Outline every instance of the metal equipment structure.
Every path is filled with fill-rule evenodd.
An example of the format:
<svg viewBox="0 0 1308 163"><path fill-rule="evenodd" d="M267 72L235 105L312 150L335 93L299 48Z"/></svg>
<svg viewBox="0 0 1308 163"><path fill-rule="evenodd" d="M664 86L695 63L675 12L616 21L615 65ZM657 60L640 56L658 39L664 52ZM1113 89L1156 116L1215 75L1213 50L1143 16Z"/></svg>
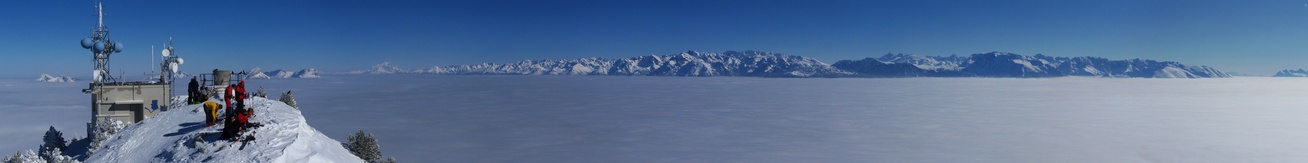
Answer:
<svg viewBox="0 0 1308 163"><path fill-rule="evenodd" d="M182 59L176 55L170 39L168 46L163 50L164 60L160 65L161 75L158 81L145 81L129 82L119 81L121 77L109 76L110 54L119 53L124 49L121 43L111 41L108 28L104 26L103 4L97 1L96 7L98 21L96 27L92 28L91 35L81 40L82 47L91 50L94 64L93 77L88 88L81 91L92 95L92 113L91 122L87 124L88 135L94 135L95 124L102 121L115 120L130 123L139 122L167 110L172 101L172 84Z"/></svg>

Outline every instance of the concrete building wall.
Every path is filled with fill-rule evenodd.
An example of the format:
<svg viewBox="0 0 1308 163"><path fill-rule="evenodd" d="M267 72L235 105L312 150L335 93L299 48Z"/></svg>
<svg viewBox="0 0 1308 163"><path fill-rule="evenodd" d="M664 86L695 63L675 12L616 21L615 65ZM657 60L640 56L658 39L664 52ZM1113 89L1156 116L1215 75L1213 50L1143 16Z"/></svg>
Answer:
<svg viewBox="0 0 1308 163"><path fill-rule="evenodd" d="M167 110L168 106L171 102L170 85L165 83L106 83L102 85L92 84L93 111L92 124L101 120L112 119L130 123L135 123L153 116Z"/></svg>

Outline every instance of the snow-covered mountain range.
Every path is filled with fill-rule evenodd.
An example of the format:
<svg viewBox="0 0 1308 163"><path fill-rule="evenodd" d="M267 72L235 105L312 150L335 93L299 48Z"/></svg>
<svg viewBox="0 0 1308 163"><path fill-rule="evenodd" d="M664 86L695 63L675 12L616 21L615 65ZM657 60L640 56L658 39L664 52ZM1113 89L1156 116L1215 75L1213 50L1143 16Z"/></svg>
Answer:
<svg viewBox="0 0 1308 163"><path fill-rule="evenodd" d="M388 63L383 63L366 70L351 71L346 74L510 74L533 75L610 75L633 76L748 76L771 77L821 77L854 75L852 73L834 68L818 60L806 57L755 51L712 53L689 51L678 54L642 56L622 59L586 58L571 60L527 60L506 64L485 63L472 65L440 66L424 69L403 69Z"/></svg>
<svg viewBox="0 0 1308 163"><path fill-rule="evenodd" d="M61 83L64 82L76 82L76 79L71 77L61 75L59 76L55 76L43 73L34 81L43 82Z"/></svg>
<svg viewBox="0 0 1308 163"><path fill-rule="evenodd" d="M1287 69L1278 72L1272 77L1308 77L1308 70L1300 69L1295 70L1291 69Z"/></svg>
<svg viewBox="0 0 1308 163"><path fill-rule="evenodd" d="M283 78L320 78L320 72L313 68L304 69L297 71L293 72L280 69L275 70L271 71L262 71L261 68L256 67L249 70L250 74L245 79L260 79Z"/></svg>
<svg viewBox="0 0 1308 163"><path fill-rule="evenodd" d="M183 71L179 71L178 73L173 74L173 78L177 80L188 80L192 75ZM156 74L152 74L145 77L143 79L147 81L158 81L161 75Z"/></svg>
<svg viewBox="0 0 1308 163"><path fill-rule="evenodd" d="M933 77L1050 77L1073 76L1112 77L1143 78L1217 78L1230 76L1214 68L1203 66L1189 66L1175 62L1167 61L1158 61L1142 59L1112 60L1096 57L1052 57L1039 54L1032 56L1027 56L1010 53L992 52L975 54L969 57L947 56L923 56L896 54L887 54L879 58L868 58L856 61L844 60L836 62L833 66L838 68L855 72L865 76L878 77L918 77L922 76Z"/></svg>
<svg viewBox="0 0 1308 163"><path fill-rule="evenodd" d="M418 69L414 69L406 70L399 67L395 65L393 65L389 62L383 62L383 63L376 65L369 69L363 70L357 70L344 73L347 74L407 74L422 73L426 70Z"/></svg>
<svg viewBox="0 0 1308 163"><path fill-rule="evenodd" d="M1096 57L1052 57L1043 55L1027 56L1010 53L995 52L974 54L970 56L931 56L888 54L878 58L868 58L860 60L842 60L830 65L812 58L755 51L712 53L689 51L678 54L641 56L623 59L584 58L571 60L527 60L506 64L486 63L471 65L440 66L424 69L404 69L386 62L365 70L350 71L345 74L510 74L533 75L609 75L632 76L742 76L765 77L1021 77L1046 77L1079 76L1147 78L1207 78L1230 77L1219 70L1205 66L1189 66L1175 62L1139 59L1121 60L1112 60Z"/></svg>

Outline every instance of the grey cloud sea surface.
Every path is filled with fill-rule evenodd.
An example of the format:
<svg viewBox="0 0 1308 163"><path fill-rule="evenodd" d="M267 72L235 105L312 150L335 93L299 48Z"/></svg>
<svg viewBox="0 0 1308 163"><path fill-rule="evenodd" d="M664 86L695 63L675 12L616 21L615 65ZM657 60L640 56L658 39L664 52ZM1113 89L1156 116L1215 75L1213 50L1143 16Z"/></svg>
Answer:
<svg viewBox="0 0 1308 163"><path fill-rule="evenodd" d="M862 78L812 79L724 77L531 76L515 75L327 75L317 79L267 79L247 81L251 91L262 85L271 93L293 90L309 124L338 141L359 128L376 134L384 153L406 162L1196 162L1307 162L1308 120L1301 115L1308 115L1308 79L1290 78L1140 79L1087 78L1077 77L1024 79L1002 78ZM66 109L78 115L60 115L40 123L3 119L5 130L21 135L2 135L29 143L19 146L5 145L3 150L34 149L46 125L81 127L89 113L76 112L84 109ZM87 102L87 96L74 91L73 101L17 102L4 99L6 104L46 106L75 105ZM0 96L21 98L41 90L2 88ZM53 114L57 111L25 110L21 115ZM81 134L82 128L59 129Z"/></svg>
<svg viewBox="0 0 1308 163"><path fill-rule="evenodd" d="M1308 161L1299 151L1307 150L1308 121L1293 115L1308 115L1303 99L1308 99L1308 86L1298 85L1306 80L1262 78L1200 79L1123 79L1077 78L1017 79L965 78L853 79L792 79L717 77L500 76L380 75L333 75L321 79L252 81L279 89L293 89L311 125L338 139L359 128L377 133L385 152L403 160L430 162L656 162L677 161L746 162L1008 162L1283 161Z"/></svg>

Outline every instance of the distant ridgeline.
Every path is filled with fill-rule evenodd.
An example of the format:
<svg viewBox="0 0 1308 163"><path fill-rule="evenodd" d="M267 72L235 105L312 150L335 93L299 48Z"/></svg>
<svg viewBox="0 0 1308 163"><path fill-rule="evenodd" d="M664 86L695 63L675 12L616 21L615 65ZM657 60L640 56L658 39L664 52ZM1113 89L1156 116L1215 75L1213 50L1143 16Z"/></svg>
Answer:
<svg viewBox="0 0 1308 163"><path fill-rule="evenodd" d="M1308 71L1301 69L1294 70L1290 69L1286 69L1278 72L1272 77L1308 77Z"/></svg>
<svg viewBox="0 0 1308 163"><path fill-rule="evenodd" d="M1073 76L1106 77L1139 78L1218 78L1231 76L1214 68L1203 66L1189 66L1176 62L1139 59L1121 60L1112 60L1096 57L1051 57L1038 54L1034 56L1025 56L1011 53L991 52L972 55L968 57L951 56L947 57L935 56L923 56L896 54L888 54L878 58L868 58L856 61L844 60L836 62L833 66L840 69L856 72L863 76L880 77L1050 77Z"/></svg>
<svg viewBox="0 0 1308 163"><path fill-rule="evenodd" d="M389 63L383 63L366 70L351 71L345 74L456 74L460 75L481 74L550 75L606 75L629 76L740 76L763 77L1017 77L1021 78L1075 76L1142 78L1207 78L1230 77L1223 72L1207 66L1188 66L1175 62L1137 59L1125 60L1111 60L1095 57L1051 57L1042 55L1028 56L997 52L974 54L969 57L949 56L926 56L895 54L888 54L878 58L868 58L860 60L842 60L830 65L807 57L755 51L712 53L689 51L678 54L641 56L624 59L586 58L571 60L527 60L505 64L486 63L471 65L439 66L426 69L403 69Z"/></svg>

